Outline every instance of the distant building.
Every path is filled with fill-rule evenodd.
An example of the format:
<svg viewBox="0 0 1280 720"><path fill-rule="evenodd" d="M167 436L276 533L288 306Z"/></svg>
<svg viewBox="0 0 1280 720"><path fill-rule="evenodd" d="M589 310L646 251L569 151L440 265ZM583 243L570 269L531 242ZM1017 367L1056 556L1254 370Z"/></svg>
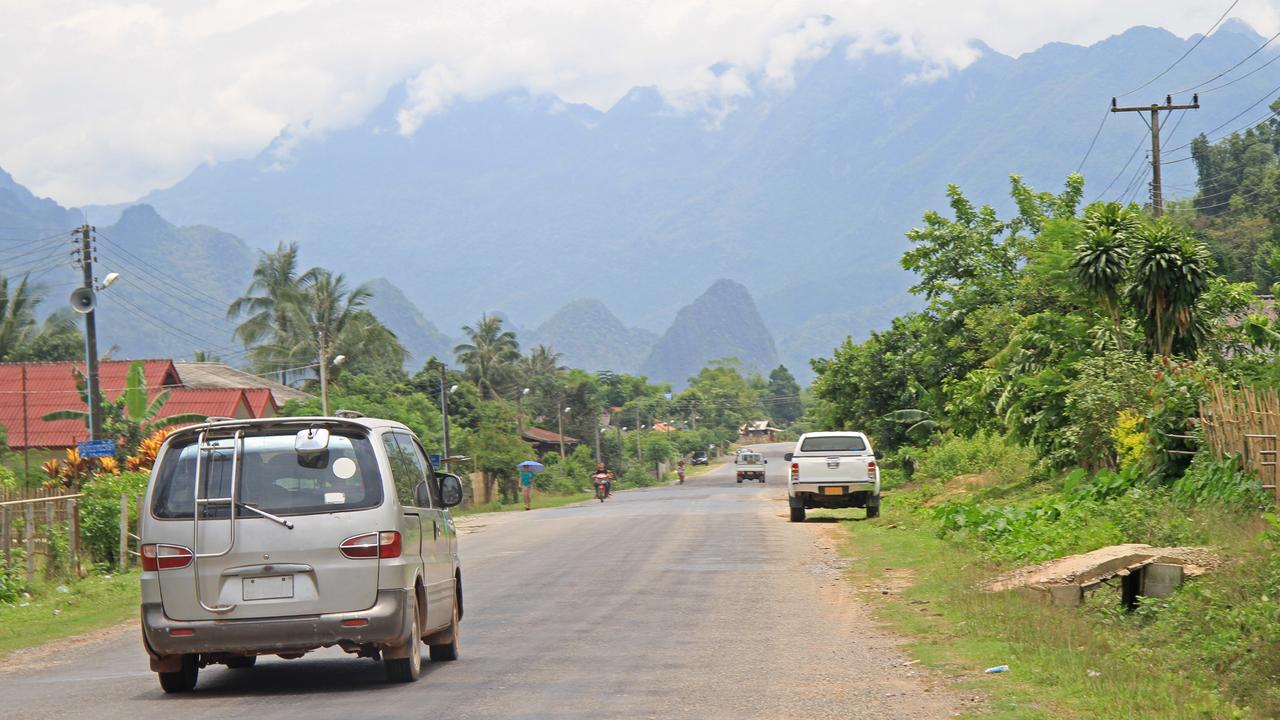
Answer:
<svg viewBox="0 0 1280 720"><path fill-rule="evenodd" d="M158 416L163 418L181 414L195 414L208 417L251 418L276 416L282 404L291 399L310 397L304 392L216 363L175 363L169 360L142 360L149 402L162 392L170 393ZM79 419L44 421L43 416L61 410L82 409L85 405L82 393L77 387L77 372L84 372L80 362L45 362L41 363L0 363L0 425L7 431L9 447L14 449L35 448L68 449L88 436L86 424ZM126 387L129 368L136 360L99 362L100 393L106 403L120 396Z"/></svg>
<svg viewBox="0 0 1280 720"><path fill-rule="evenodd" d="M751 421L742 426L739 431L739 441L747 443L754 442L774 442L776 439L776 433L780 431L778 428L771 427L768 420L761 420Z"/></svg>
<svg viewBox="0 0 1280 720"><path fill-rule="evenodd" d="M552 452L559 453L562 436L554 432L534 427L528 427L521 433L522 439L531 444L534 450L539 456ZM567 435L562 437L567 452L581 441Z"/></svg>

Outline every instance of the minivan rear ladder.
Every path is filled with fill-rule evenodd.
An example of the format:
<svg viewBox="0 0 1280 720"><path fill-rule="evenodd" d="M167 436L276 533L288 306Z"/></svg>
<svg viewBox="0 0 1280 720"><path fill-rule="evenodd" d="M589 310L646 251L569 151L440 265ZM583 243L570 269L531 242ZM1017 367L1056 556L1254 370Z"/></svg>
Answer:
<svg viewBox="0 0 1280 720"><path fill-rule="evenodd" d="M237 429L232 439L232 460L229 493L227 497L201 497L201 487L202 473L207 472L204 461L205 453L226 448L222 446L207 443L208 430L201 430L196 443L197 449L194 486L192 561L196 600L206 612L218 614L229 612L235 608L235 604L209 606L203 601L201 577L199 570L199 560L227 556L235 546L238 479L241 469L240 464L244 443L244 429ZM208 506L228 504L229 536L227 546L219 552L202 553L200 549L200 517Z"/></svg>

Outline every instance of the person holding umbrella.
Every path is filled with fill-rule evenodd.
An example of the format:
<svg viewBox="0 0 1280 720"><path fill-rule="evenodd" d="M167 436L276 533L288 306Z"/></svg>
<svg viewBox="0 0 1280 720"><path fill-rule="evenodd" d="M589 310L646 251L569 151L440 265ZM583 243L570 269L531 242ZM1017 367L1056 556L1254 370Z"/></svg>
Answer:
<svg viewBox="0 0 1280 720"><path fill-rule="evenodd" d="M522 462L517 465L523 498L526 512L531 509L531 497L533 480L536 474L545 468L541 463L532 460Z"/></svg>

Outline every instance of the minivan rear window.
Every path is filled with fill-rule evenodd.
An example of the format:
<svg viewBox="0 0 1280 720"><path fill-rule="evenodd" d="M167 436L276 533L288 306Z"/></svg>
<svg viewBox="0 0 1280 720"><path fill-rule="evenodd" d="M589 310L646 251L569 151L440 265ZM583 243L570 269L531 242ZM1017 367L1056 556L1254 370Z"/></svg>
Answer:
<svg viewBox="0 0 1280 720"><path fill-rule="evenodd" d="M294 451L295 434L245 436L237 493L240 502L276 515L342 512L377 507L383 502L382 484L375 455L367 437L343 434L331 433L327 452L301 455ZM153 497L153 514L162 519L192 519L193 495L197 451L194 441L169 448L158 472ZM207 442L215 448L206 450L201 469L201 497L225 497L229 494L233 451L230 437ZM200 519L227 518L230 510L226 504L205 505ZM253 518L258 516L241 507L236 513L238 518Z"/></svg>
<svg viewBox="0 0 1280 720"><path fill-rule="evenodd" d="M862 436L850 435L843 435L839 436L822 436L805 438L801 445L800 452L860 452L866 450L866 444Z"/></svg>

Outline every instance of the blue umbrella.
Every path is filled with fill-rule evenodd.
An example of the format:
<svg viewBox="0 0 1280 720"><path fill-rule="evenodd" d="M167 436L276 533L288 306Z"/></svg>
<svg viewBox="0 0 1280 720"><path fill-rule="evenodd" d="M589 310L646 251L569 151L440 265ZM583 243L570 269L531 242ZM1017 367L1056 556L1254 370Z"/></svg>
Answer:
<svg viewBox="0 0 1280 720"><path fill-rule="evenodd" d="M529 470L535 473L540 473L545 469L543 464L531 460L518 463L517 468L521 470Z"/></svg>

